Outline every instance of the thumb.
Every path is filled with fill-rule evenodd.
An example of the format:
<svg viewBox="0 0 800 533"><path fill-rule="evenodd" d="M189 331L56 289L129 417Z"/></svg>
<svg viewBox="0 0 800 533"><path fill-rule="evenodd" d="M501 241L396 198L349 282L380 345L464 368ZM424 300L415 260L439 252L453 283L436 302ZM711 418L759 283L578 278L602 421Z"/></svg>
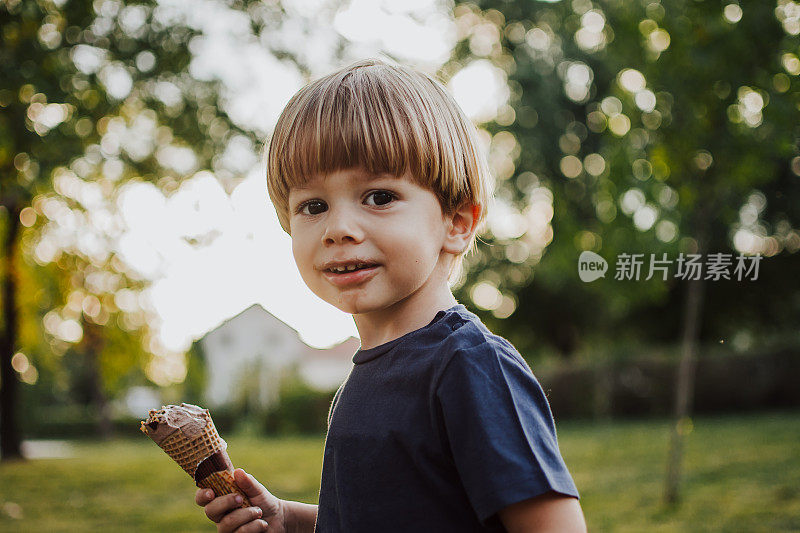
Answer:
<svg viewBox="0 0 800 533"><path fill-rule="evenodd" d="M268 490L251 475L240 468L234 469L234 480L236 484L244 493L250 501L251 504L260 507L263 513L262 518L268 520L276 515L280 512L281 504L281 500L272 495Z"/></svg>
<svg viewBox="0 0 800 533"><path fill-rule="evenodd" d="M257 481L254 477L240 468L236 468L234 471L234 480L236 484L244 493L250 499L261 497L262 498L269 493L261 483Z"/></svg>

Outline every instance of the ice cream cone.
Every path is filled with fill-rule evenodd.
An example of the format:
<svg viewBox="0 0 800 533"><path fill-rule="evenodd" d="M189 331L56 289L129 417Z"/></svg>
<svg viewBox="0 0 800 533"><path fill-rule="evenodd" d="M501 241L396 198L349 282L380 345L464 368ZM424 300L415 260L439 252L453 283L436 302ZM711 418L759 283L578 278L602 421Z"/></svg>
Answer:
<svg viewBox="0 0 800 533"><path fill-rule="evenodd" d="M166 406L159 410L152 410L147 420L141 422L141 430L150 437L188 474L193 478L197 487L214 489L215 497L236 492L241 495L243 500L241 507L247 507L251 505L245 494L234 484L233 467L226 450L227 444L219 435L207 410L188 404L181 404L181 406Z"/></svg>

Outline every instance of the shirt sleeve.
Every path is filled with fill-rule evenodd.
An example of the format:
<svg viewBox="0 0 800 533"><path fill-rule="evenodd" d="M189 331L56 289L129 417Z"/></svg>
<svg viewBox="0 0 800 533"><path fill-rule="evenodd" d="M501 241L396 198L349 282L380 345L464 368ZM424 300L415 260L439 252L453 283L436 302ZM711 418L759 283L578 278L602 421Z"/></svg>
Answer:
<svg viewBox="0 0 800 533"><path fill-rule="evenodd" d="M553 417L544 392L528 366L513 348L488 341L479 345L456 351L443 371L436 392L445 431L456 467L473 509L483 523L504 507L552 490L569 496L580 497L559 450Z"/></svg>

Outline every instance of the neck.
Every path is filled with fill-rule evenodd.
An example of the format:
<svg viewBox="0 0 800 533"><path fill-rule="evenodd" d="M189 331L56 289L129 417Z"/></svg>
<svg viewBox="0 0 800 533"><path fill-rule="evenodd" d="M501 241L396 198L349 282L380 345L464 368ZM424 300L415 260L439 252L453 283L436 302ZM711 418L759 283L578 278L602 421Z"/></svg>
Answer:
<svg viewBox="0 0 800 533"><path fill-rule="evenodd" d="M361 339L361 349L367 349L375 347L400 337L425 326L430 323L439 311L448 309L458 304L445 280L437 289L424 297L409 297L379 311L353 315L354 320Z"/></svg>

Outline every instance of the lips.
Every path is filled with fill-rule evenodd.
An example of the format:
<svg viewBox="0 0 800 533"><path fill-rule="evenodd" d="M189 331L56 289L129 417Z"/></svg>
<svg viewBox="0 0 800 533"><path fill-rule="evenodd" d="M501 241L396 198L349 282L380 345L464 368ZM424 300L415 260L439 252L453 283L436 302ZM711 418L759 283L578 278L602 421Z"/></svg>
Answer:
<svg viewBox="0 0 800 533"><path fill-rule="evenodd" d="M365 282L374 277L381 266L376 264L372 264L362 268L341 272L336 272L329 269L323 270L323 274L330 283L338 287L344 287L357 285Z"/></svg>

